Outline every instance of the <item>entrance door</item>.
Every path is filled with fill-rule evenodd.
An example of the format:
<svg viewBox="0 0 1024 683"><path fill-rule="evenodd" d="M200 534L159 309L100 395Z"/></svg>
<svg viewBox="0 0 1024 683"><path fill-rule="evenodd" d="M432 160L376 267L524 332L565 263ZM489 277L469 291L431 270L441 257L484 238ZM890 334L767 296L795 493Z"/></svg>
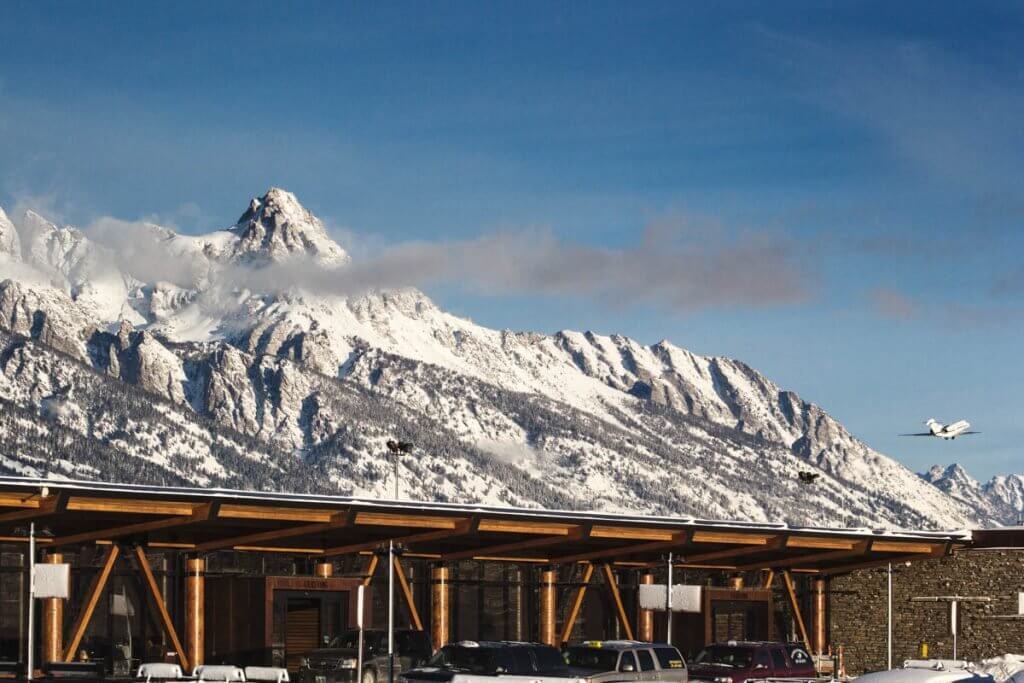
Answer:
<svg viewBox="0 0 1024 683"><path fill-rule="evenodd" d="M288 598L286 606L286 622L285 637L286 663L288 670L294 670L299 668L302 658L307 657L312 650L320 646L321 620L321 614L320 601L312 598Z"/></svg>
<svg viewBox="0 0 1024 683"><path fill-rule="evenodd" d="M285 664L289 670L298 670L303 657L308 657L311 651L317 648L326 647L332 639L346 629L348 622L348 593L340 591L275 591L275 610L284 617L283 629L285 656Z"/></svg>

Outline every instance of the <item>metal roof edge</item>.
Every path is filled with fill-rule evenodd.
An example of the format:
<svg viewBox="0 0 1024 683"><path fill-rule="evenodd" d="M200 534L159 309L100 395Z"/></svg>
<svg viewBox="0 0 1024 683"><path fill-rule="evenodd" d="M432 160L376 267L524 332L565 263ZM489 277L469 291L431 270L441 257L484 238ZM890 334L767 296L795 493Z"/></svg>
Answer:
<svg viewBox="0 0 1024 683"><path fill-rule="evenodd" d="M792 526L785 523L730 520L709 520L690 517L674 517L573 510L567 510L424 501L378 499L321 494L242 490L211 487L179 487L55 478L13 476L0 476L0 487L34 489L45 487L74 491L115 493L135 495L142 494L165 497L180 497L215 498L265 504L269 502L315 505L338 505L363 507L367 509L395 511L410 510L461 514L488 513L519 517L559 517L582 521L674 527L700 527L730 530L877 537L938 541L972 541L973 529L935 531L927 530L850 528L834 527Z"/></svg>

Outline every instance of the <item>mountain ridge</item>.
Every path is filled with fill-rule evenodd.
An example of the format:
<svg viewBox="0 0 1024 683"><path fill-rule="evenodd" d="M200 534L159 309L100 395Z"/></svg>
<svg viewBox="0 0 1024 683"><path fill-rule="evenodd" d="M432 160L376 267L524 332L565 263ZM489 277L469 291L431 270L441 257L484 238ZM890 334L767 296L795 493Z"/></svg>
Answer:
<svg viewBox="0 0 1024 683"><path fill-rule="evenodd" d="M599 507L610 510L685 513L695 516L854 526L960 527L975 523L1003 523L1003 509L952 493L864 445L819 407L780 387L740 360L696 355L667 341L647 346L627 337L564 330L551 335L486 329L444 311L420 291L411 289L346 296L313 295L298 286L278 287L272 294L230 287L233 268L260 269L272 263L297 263L301 268L344 269L350 257L291 193L275 188L252 201L233 227L203 236L183 236L156 225L139 237L153 240L146 248L180 261L176 282L155 278L107 256L112 245L96 246L80 231L48 224L31 233L65 231L69 237L26 263L25 240L0 217L0 386L39 434L71 430L93 449L79 459L102 463L99 453L115 452L149 470L187 479L190 469L167 467L187 455L174 434L127 421L131 410L95 401L90 392L147 392L165 402L158 418L190 425L199 452L222 452L210 444L246 442L269 468L246 478L228 470L240 462L235 455L206 455L193 480L265 486L271 471L280 471L286 485L383 496L390 490L383 441L397 432L417 442L417 458L401 467L425 495L513 504ZM6 454L0 468L37 468L44 457ZM813 488L797 484L796 471L813 467L823 475ZM111 437L111 421L132 438ZM0 429L0 443L22 443ZM163 445L154 451L138 446L147 439ZM90 464L92 476L103 476L103 466Z"/></svg>

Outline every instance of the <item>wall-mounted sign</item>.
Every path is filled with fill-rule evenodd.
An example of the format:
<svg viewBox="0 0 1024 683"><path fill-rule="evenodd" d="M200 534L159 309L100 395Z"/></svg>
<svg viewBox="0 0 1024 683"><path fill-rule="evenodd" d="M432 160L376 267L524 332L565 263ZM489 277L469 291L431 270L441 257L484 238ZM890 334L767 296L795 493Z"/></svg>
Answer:
<svg viewBox="0 0 1024 683"><path fill-rule="evenodd" d="M35 564L34 569L34 594L36 598L68 598L70 583L70 564Z"/></svg>
<svg viewBox="0 0 1024 683"><path fill-rule="evenodd" d="M672 611L679 612L699 613L701 609L701 586L676 584L673 588L672 597ZM642 608L659 611L665 611L667 606L666 593L666 584L640 584L639 589L639 600Z"/></svg>

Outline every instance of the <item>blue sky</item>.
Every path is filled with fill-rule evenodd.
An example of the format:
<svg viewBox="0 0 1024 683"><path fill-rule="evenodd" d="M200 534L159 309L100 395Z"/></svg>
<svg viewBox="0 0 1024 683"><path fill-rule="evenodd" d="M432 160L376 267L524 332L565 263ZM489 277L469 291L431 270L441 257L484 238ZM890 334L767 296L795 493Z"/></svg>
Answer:
<svg viewBox="0 0 1024 683"><path fill-rule="evenodd" d="M673 224L690 240L781 246L800 283L800 296L778 299L764 273L765 297L732 302L712 298L683 306L570 292L485 294L452 283L427 289L447 308L493 327L550 331L569 328L628 334L648 343L665 337L696 352L737 357L830 411L871 445L917 469L959 461L978 477L1024 469L1024 359L1021 354L1024 326L1024 12L1014 3L598 3L82 3L6 2L0 28L0 206L35 206L69 223L86 224L97 217L154 218L193 233L232 224L251 198L273 184L293 190L355 252L416 240L448 242L509 230L544 230L567 244L611 250L635 246L652 225ZM983 435L950 443L895 437L929 418L970 418ZM659 278L637 264L637 280Z"/></svg>

